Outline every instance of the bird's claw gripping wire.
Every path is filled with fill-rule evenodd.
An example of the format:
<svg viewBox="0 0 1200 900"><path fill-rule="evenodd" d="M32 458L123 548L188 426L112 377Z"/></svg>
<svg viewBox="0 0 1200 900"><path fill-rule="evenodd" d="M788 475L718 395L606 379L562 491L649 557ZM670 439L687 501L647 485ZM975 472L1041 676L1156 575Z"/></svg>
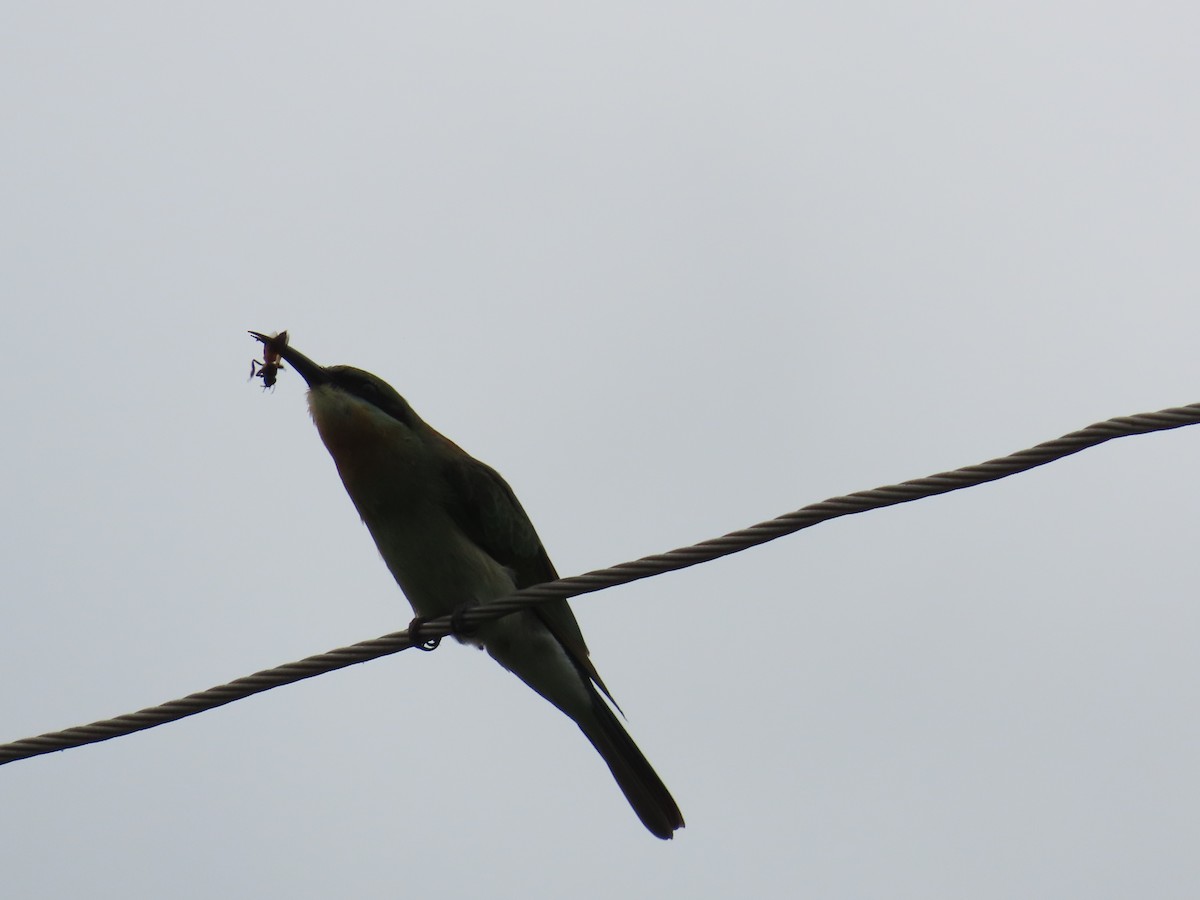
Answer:
<svg viewBox="0 0 1200 900"><path fill-rule="evenodd" d="M437 649L441 642L441 637L422 639L421 632L425 624L429 621L428 617L418 617L413 618L407 628L411 645L427 652ZM465 622L465 616L468 610L472 608L473 604L463 604L455 609L451 616L451 633L457 637L465 637L478 632L478 627Z"/></svg>
<svg viewBox="0 0 1200 900"><path fill-rule="evenodd" d="M451 616L451 633L458 637L465 637L478 632L478 626L468 624L464 618L467 611L471 608L473 604L463 604L456 608Z"/></svg>
<svg viewBox="0 0 1200 900"><path fill-rule="evenodd" d="M436 637L425 640L421 638L421 631L428 618L417 616L412 619L407 628L411 645L423 651L430 652L440 647L441 637Z"/></svg>

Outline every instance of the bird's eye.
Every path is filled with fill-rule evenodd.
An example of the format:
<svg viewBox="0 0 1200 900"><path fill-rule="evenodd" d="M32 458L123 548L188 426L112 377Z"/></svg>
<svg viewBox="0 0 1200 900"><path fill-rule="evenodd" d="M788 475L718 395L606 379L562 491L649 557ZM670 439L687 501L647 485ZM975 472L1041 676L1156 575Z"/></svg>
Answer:
<svg viewBox="0 0 1200 900"><path fill-rule="evenodd" d="M344 384L346 390L363 400L377 405L381 398L381 393L377 385L372 381L367 378L355 378L347 379Z"/></svg>

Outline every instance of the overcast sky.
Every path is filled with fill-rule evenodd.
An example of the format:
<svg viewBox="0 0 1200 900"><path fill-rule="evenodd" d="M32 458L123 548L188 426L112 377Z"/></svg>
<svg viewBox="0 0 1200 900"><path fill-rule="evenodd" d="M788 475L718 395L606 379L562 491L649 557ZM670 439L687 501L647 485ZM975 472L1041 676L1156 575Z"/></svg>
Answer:
<svg viewBox="0 0 1200 900"><path fill-rule="evenodd" d="M1200 16L1194 3L428 3L8 3L0 11L0 243L6 400L0 456L0 742L129 712L264 668L404 627L412 613L380 560L307 416L301 379L286 371L273 394L246 380L257 347L245 331L289 329L295 346L320 362L356 364L390 381L427 420L511 481L563 575L690 543L835 495L983 461L1108 417L1200 401L1197 355L1200 219ZM1200 890L1200 606L1194 579L1200 427L1126 439L991 486L837 521L728 559L573 601L597 665L688 822L670 844L649 837L576 727L480 653L457 645L370 662L134 736L0 767L0 893L14 897L449 897L1194 898Z"/></svg>

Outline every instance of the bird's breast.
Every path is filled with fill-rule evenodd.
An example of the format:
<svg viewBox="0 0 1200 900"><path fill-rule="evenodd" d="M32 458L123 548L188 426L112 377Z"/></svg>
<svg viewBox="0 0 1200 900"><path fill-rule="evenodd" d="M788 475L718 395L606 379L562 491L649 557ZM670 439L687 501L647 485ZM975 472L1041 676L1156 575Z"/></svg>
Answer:
<svg viewBox="0 0 1200 900"><path fill-rule="evenodd" d="M364 519L386 564L418 615L428 617L447 615L462 605L483 602L505 595L516 589L512 573L471 541L445 511L431 504L421 503L403 508L378 509Z"/></svg>
<svg viewBox="0 0 1200 900"><path fill-rule="evenodd" d="M309 406L318 431L334 461L349 496L372 535L385 562L418 615L429 617L449 614L462 604L480 602L506 595L515 588L512 573L473 542L446 509L435 433L420 423L411 426L393 418L361 400L333 388L320 387L310 391Z"/></svg>

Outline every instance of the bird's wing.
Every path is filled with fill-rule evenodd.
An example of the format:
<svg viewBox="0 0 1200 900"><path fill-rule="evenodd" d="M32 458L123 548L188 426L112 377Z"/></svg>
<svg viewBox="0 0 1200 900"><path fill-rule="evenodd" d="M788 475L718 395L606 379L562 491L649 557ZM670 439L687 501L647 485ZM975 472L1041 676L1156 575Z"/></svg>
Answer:
<svg viewBox="0 0 1200 900"><path fill-rule="evenodd" d="M518 589L558 579L558 575L532 523L509 485L495 470L463 453L452 457L445 482L449 487L450 496L446 498L446 507L454 521L473 542L495 560L512 571ZM566 599L537 604L532 610L543 622L580 668L615 705L614 701L591 661L582 633Z"/></svg>

